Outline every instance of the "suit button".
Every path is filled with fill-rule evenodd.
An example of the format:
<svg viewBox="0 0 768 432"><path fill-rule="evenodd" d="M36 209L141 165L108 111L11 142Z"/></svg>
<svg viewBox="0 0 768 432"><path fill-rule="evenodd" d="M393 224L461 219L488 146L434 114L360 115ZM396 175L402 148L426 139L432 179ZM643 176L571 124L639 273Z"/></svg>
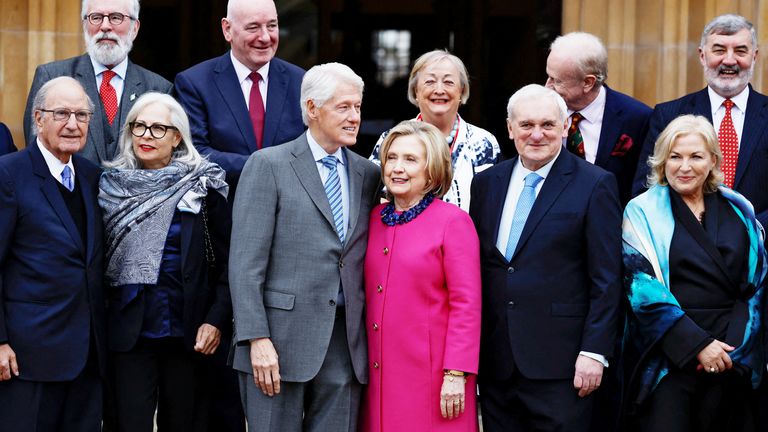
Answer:
<svg viewBox="0 0 768 432"><path fill-rule="evenodd" d="M383 250L383 254L386 255L389 253L389 250L386 246Z"/></svg>
<svg viewBox="0 0 768 432"><path fill-rule="evenodd" d="M344 267L344 265L343 261L339 261L339 267L342 268Z"/></svg>
<svg viewBox="0 0 768 432"><path fill-rule="evenodd" d="M377 331L379 327L377 323L373 323L373 327L374 331Z"/></svg>
<svg viewBox="0 0 768 432"><path fill-rule="evenodd" d="M511 266L509 268L508 266L507 272L510 273L510 274L515 272L515 268Z"/></svg>
<svg viewBox="0 0 768 432"><path fill-rule="evenodd" d="M335 300L330 300L329 303L330 306L336 306L336 304Z"/></svg>
<svg viewBox="0 0 768 432"><path fill-rule="evenodd" d="M516 306L515 305L514 301L510 301L509 303L508 301L508 305L512 307Z"/></svg>
<svg viewBox="0 0 768 432"><path fill-rule="evenodd" d="M377 288L377 292L380 293L384 290L383 289L382 285L378 285Z"/></svg>
<svg viewBox="0 0 768 432"><path fill-rule="evenodd" d="M379 368L379 364L378 362L374 362L373 365L374 368L377 369Z"/></svg>

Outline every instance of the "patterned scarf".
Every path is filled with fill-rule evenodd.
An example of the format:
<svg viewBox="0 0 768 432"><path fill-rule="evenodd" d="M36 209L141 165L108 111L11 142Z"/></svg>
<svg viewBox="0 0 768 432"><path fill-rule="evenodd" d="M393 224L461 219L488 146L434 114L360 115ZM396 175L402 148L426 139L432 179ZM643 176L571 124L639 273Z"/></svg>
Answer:
<svg viewBox="0 0 768 432"><path fill-rule="evenodd" d="M196 168L176 161L163 168L154 170L132 169L113 169L103 172L100 181L99 203L103 211L107 250L106 254L107 262L106 277L112 286L131 284L156 284L167 235L175 210L199 214L204 197L211 188L226 198L228 193L228 186L224 180L225 172L217 165L204 160Z"/></svg>

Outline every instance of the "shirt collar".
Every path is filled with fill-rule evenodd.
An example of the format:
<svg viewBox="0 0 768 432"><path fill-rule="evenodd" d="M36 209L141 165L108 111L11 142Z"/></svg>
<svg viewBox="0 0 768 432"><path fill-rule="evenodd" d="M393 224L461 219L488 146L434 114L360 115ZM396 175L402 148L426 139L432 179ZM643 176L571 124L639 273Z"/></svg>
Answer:
<svg viewBox="0 0 768 432"><path fill-rule="evenodd" d="M581 110L578 111L587 122L594 124L601 124L603 116L606 98L606 92L604 86L601 85L597 96L591 103ZM568 115L570 116L575 111L568 109Z"/></svg>
<svg viewBox="0 0 768 432"><path fill-rule="evenodd" d="M123 80L125 80L127 70L128 62L127 56L123 61L119 63L111 69L114 72ZM106 66L99 63L94 59L90 58L92 64L94 69L95 75L98 76L105 71L110 69Z"/></svg>
<svg viewBox="0 0 768 432"><path fill-rule="evenodd" d="M747 85L740 93L729 99L731 99L736 107L742 112L746 112L747 103L749 96L749 86ZM707 88L713 116L722 105L726 98L723 97L715 92L712 88L708 86Z"/></svg>
<svg viewBox="0 0 768 432"><path fill-rule="evenodd" d="M238 83L242 85L243 82L248 78L252 71L238 60L237 60L235 56L230 49L230 57L236 73L238 79ZM268 79L269 69L270 62L268 62L256 71L261 75L262 79L266 84Z"/></svg>
<svg viewBox="0 0 768 432"><path fill-rule="evenodd" d="M329 155L312 136L308 129L306 135L309 145L310 149L316 162L320 162L325 157ZM337 157L337 158L342 165L346 164L343 155L343 147L339 147L337 151L332 154Z"/></svg>
<svg viewBox="0 0 768 432"><path fill-rule="evenodd" d="M39 149L47 165L50 172L55 179L60 180L61 178L61 174L65 166L69 166L72 172L72 176L74 179L75 173L74 166L72 162L73 158L70 156L68 163L64 164L51 153L42 143L38 137L36 140Z"/></svg>
<svg viewBox="0 0 768 432"><path fill-rule="evenodd" d="M551 170L554 163L562 152L562 146L560 146L558 153L553 159L543 166L537 170L533 171L523 166L522 161L520 157L518 157L515 169L514 169L516 173L520 173L522 177L526 177L529 173L534 172L536 173L544 179L546 179L548 175Z"/></svg>

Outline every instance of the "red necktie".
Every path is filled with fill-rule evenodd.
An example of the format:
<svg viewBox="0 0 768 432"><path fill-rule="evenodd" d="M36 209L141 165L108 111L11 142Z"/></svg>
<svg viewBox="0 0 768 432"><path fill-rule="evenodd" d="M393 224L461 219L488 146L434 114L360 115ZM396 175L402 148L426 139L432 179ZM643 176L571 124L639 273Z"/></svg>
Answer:
<svg viewBox="0 0 768 432"><path fill-rule="evenodd" d="M725 107L725 115L720 125L718 136L721 151L723 155L722 172L724 176L724 184L732 189L734 181L738 159L739 144L737 133L734 126L732 118L732 107L735 105L731 99L727 99L722 103Z"/></svg>
<svg viewBox="0 0 768 432"><path fill-rule="evenodd" d="M105 70L102 74L102 80L99 92L110 126L112 124L116 115L118 106L116 92L114 88L110 83L111 79L117 74L111 70Z"/></svg>
<svg viewBox="0 0 768 432"><path fill-rule="evenodd" d="M261 149L263 146L262 140L263 134L265 113L263 101L259 86L259 82L261 79L261 75L257 72L252 72L249 76L252 82L252 85L249 98L249 114L252 122L254 133L256 139L257 149Z"/></svg>

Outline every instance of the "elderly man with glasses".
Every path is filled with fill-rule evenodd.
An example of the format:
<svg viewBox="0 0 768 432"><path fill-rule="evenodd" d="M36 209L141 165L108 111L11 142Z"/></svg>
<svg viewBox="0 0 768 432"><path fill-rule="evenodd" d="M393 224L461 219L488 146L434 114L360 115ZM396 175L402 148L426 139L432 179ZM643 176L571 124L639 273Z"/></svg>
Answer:
<svg viewBox="0 0 768 432"><path fill-rule="evenodd" d="M169 93L172 87L171 83L162 77L131 62L128 57L140 26L138 0L83 0L81 17L87 53L79 56L38 66L33 81L28 97L25 115L25 137L28 142L34 137L32 121L33 97L44 83L54 77L69 76L79 81L91 99L98 102L82 154L97 165L114 158L120 131L126 115L137 98L147 92L153 91Z"/></svg>

